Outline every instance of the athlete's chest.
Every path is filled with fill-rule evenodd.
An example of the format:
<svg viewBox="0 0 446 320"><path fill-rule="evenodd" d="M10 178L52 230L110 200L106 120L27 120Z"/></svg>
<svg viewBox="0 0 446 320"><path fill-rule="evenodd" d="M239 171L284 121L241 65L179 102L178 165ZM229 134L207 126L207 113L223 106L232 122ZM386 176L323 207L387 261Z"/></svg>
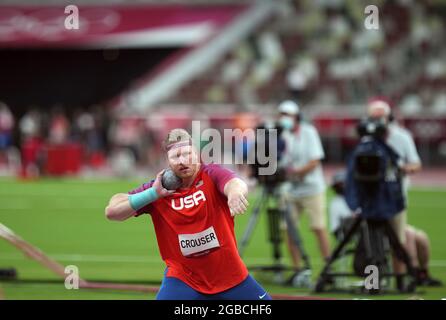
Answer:
<svg viewBox="0 0 446 320"><path fill-rule="evenodd" d="M180 213L184 211L185 212L193 212L198 210L205 205L210 198L209 193L205 190L198 189L183 195L175 196L171 197L171 199L166 199L166 204L171 208L169 209L176 211ZM206 197L206 193L208 194Z"/></svg>
<svg viewBox="0 0 446 320"><path fill-rule="evenodd" d="M202 219L206 219L211 217L213 213L219 206L218 195L215 193L218 192L212 182L207 176L203 175L189 188L173 194L174 195L161 199L157 204L157 209L163 218L172 222L181 224L191 222L191 220L197 221Z"/></svg>

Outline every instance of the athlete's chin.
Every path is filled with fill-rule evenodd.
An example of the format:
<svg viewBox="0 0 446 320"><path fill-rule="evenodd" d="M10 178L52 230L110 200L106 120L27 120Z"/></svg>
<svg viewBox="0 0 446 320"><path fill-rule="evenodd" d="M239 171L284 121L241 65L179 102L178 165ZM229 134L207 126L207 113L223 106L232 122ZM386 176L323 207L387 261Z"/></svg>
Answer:
<svg viewBox="0 0 446 320"><path fill-rule="evenodd" d="M178 170L176 173L177 176L183 179L188 178L193 176L194 172L193 170L189 168L185 168L185 169Z"/></svg>

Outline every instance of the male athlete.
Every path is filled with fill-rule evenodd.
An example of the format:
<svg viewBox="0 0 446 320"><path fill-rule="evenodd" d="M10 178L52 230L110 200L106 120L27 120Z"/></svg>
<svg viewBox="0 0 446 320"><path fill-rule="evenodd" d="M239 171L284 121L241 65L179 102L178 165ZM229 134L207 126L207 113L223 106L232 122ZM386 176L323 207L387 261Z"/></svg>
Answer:
<svg viewBox="0 0 446 320"><path fill-rule="evenodd" d="M261 286L249 275L246 267L238 254L234 230L234 216L245 212L248 205L246 198L247 185L231 171L215 164L204 165L199 162L198 152L188 132L182 129L174 129L167 136L164 145L169 165L175 174L182 179L182 186L176 190L166 190L161 183L163 171L157 174L155 179L128 193L120 193L113 196L105 210L106 217L111 220L122 221L134 216L136 217L144 213L150 213L154 226L160 253L167 266L157 298L165 300L219 299L270 300L271 298Z"/></svg>

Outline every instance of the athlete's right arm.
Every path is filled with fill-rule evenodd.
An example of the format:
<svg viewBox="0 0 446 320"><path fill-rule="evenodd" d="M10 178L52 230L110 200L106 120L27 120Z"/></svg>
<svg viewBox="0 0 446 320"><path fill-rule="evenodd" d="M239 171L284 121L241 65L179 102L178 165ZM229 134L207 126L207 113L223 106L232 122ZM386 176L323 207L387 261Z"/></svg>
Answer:
<svg viewBox="0 0 446 320"><path fill-rule="evenodd" d="M164 170L157 174L157 176L152 186L149 188L140 192L133 194L120 193L113 195L105 209L105 214L108 220L123 221L135 215L135 212L152 202L158 200L156 199L170 195L173 191L169 191L162 187L161 182L161 178Z"/></svg>
<svg viewBox="0 0 446 320"><path fill-rule="evenodd" d="M119 193L114 195L113 195L105 209L105 213L106 217L110 220L119 221L123 221L135 215L135 210L131 207L129 199L129 195L124 193Z"/></svg>

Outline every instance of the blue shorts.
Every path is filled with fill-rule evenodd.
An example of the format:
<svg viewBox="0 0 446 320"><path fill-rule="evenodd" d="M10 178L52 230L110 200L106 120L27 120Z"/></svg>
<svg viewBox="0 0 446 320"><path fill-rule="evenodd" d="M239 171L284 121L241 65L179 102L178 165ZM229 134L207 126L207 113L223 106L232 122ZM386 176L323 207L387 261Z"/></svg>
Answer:
<svg viewBox="0 0 446 320"><path fill-rule="evenodd" d="M267 292L249 275L246 279L236 286L225 291L215 294L204 294L197 291L178 278L164 276L160 289L156 297L157 300L271 300L271 298Z"/></svg>

